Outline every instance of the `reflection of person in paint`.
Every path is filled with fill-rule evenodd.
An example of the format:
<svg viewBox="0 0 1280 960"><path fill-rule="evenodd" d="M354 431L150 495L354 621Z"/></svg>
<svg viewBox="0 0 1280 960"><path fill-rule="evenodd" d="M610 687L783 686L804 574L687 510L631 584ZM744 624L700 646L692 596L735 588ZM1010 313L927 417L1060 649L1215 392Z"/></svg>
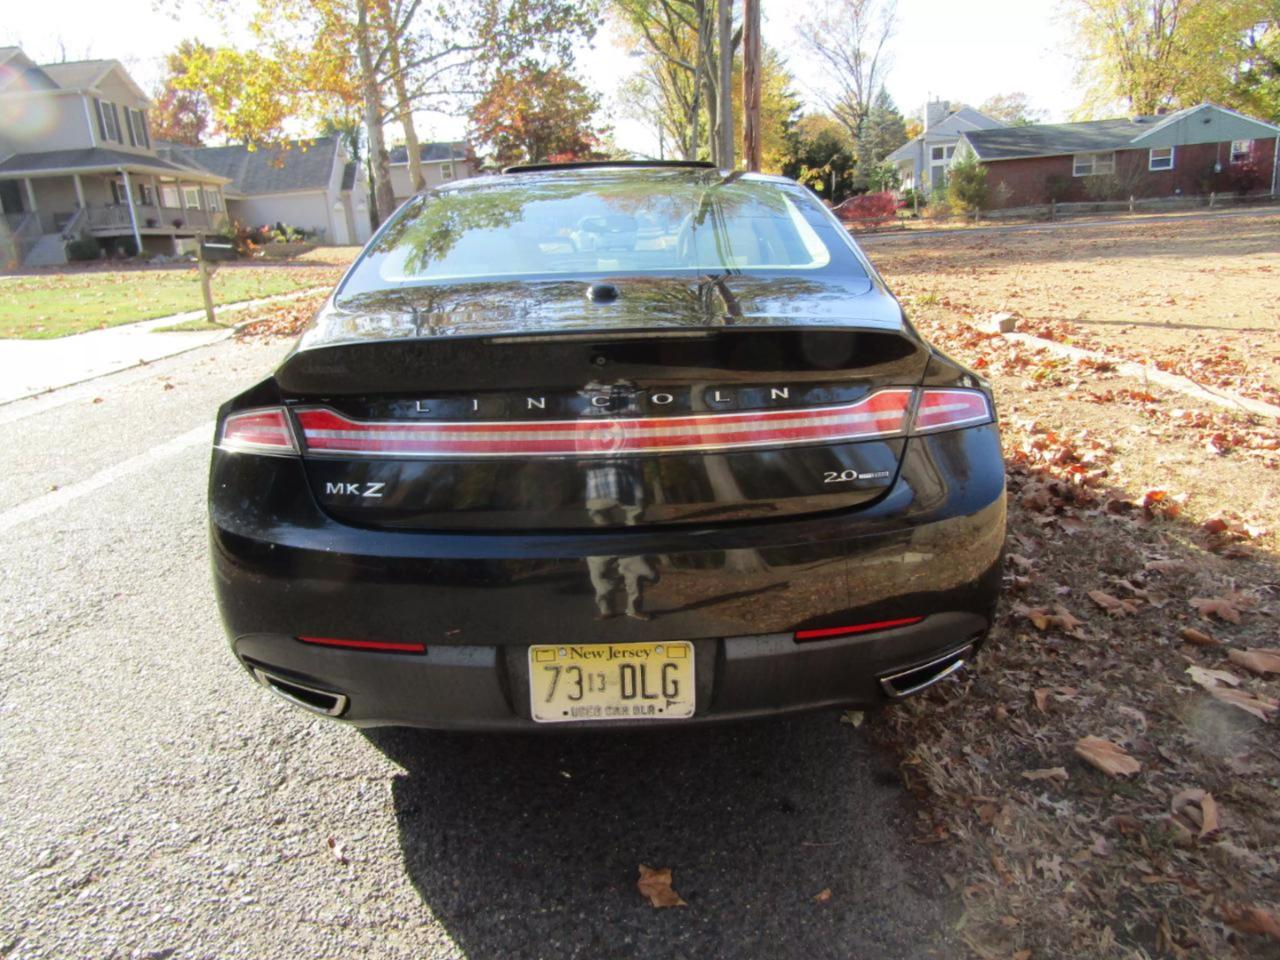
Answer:
<svg viewBox="0 0 1280 960"><path fill-rule="evenodd" d="M588 469L586 480L586 504L594 524L603 526L620 518L625 525L635 525L645 506L643 483L639 467L633 463L611 461L597 464ZM598 616L602 618L614 616L613 595L620 583L626 588L626 615L634 619L647 620L651 618L641 607L643 580L657 581L657 571L644 555L630 556L589 556L587 560Z"/></svg>

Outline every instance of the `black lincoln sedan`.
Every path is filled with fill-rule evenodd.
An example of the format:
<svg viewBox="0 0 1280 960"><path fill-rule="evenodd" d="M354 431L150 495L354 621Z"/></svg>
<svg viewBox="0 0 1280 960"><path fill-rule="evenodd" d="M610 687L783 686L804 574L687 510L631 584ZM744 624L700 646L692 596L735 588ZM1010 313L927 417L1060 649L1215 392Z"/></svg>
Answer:
<svg viewBox="0 0 1280 960"><path fill-rule="evenodd" d="M842 225L811 193L786 178L717 170L705 164L538 164L448 185L410 200L378 232L274 374L220 408L208 490L213 564L219 604L235 655L260 683L301 707L362 725L519 729L696 723L887 701L914 693L959 670L985 640L997 599L1005 519L1004 474L991 394L985 381L925 343Z"/></svg>

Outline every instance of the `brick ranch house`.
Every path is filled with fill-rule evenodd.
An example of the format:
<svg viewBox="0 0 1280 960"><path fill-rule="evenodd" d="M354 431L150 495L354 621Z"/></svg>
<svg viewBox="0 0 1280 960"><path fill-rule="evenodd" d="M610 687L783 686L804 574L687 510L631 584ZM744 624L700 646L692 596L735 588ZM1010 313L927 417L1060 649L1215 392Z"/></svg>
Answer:
<svg viewBox="0 0 1280 960"><path fill-rule="evenodd" d="M1280 127L1207 103L1165 115L1061 124L1028 125L962 132L956 158L973 155L985 166L992 208L1024 207L1049 203L1206 195L1212 192L1261 195L1277 193L1277 148L1280 143Z"/></svg>

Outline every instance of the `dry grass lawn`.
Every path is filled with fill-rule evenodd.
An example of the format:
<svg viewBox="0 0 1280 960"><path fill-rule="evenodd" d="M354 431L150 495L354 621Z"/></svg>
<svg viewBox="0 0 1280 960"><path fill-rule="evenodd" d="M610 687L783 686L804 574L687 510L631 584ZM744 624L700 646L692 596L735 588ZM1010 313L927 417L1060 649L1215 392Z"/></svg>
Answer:
<svg viewBox="0 0 1280 960"><path fill-rule="evenodd" d="M988 958L1280 957L1280 738L1276 737L1280 614L1280 423L1205 408L1183 395L1117 376L1108 363L1065 361L1038 347L975 331L971 321L1002 310L1018 315L1020 328L1156 364L1275 403L1280 377L1280 216L881 241L867 244L869 254L927 337L992 380L999 406L1009 471L1010 513L1005 604L977 672L878 716L872 727L901 756L904 778L922 800L919 840L944 845L953 866L946 878L963 902L962 935L977 957ZM1104 760L1088 736L1114 744L1122 770Z"/></svg>

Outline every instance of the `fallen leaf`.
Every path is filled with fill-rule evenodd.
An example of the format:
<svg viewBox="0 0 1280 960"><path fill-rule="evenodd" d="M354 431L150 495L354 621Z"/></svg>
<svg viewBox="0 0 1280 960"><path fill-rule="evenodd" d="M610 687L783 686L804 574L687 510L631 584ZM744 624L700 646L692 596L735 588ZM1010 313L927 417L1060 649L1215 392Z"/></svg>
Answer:
<svg viewBox="0 0 1280 960"><path fill-rule="evenodd" d="M1259 907L1229 907L1224 910L1226 922L1237 931L1244 933L1265 936L1275 941L1280 941L1280 923L1274 913Z"/></svg>
<svg viewBox="0 0 1280 960"><path fill-rule="evenodd" d="M327 842L327 844L333 855L339 862L345 865L349 863L345 853L345 843L333 836L329 836Z"/></svg>
<svg viewBox="0 0 1280 960"><path fill-rule="evenodd" d="M1046 878L1051 878L1055 881L1061 881L1062 877L1063 858L1056 854L1051 857L1040 858L1036 860L1036 866Z"/></svg>
<svg viewBox="0 0 1280 960"><path fill-rule="evenodd" d="M1042 713L1047 713L1048 699L1050 692L1049 688L1041 688L1033 689L1033 697L1038 710Z"/></svg>
<svg viewBox="0 0 1280 960"><path fill-rule="evenodd" d="M1192 665L1186 671L1193 681L1207 690L1211 690L1221 684L1225 684L1233 687L1238 686L1242 683L1242 679L1227 671L1214 670Z"/></svg>
<svg viewBox="0 0 1280 960"><path fill-rule="evenodd" d="M1232 649L1228 653L1229 660L1233 663L1258 674L1273 674L1280 673L1280 650L1274 649L1251 649L1244 651Z"/></svg>
<svg viewBox="0 0 1280 960"><path fill-rule="evenodd" d="M1172 559L1160 559L1158 560L1150 561L1144 564L1144 570L1149 572L1170 573L1180 572L1187 569L1187 564L1183 561Z"/></svg>
<svg viewBox="0 0 1280 960"><path fill-rule="evenodd" d="M1221 825L1216 802L1212 794L1201 789L1193 789L1180 790L1171 800L1171 809L1175 816L1181 816L1197 827L1201 838L1217 831Z"/></svg>
<svg viewBox="0 0 1280 960"><path fill-rule="evenodd" d="M1031 781L1036 781L1049 779L1067 781L1069 776L1065 768L1060 767L1023 771L1022 777Z"/></svg>
<svg viewBox="0 0 1280 960"><path fill-rule="evenodd" d="M861 727L865 719L865 715L863 711L851 710L843 712L840 717L840 722L850 725L856 729Z"/></svg>
<svg viewBox="0 0 1280 960"><path fill-rule="evenodd" d="M1202 618L1209 619L1214 616L1237 625L1241 622L1241 616L1239 610L1229 601L1224 598L1210 598L1194 597L1190 601Z"/></svg>
<svg viewBox="0 0 1280 960"><path fill-rule="evenodd" d="M1185 641L1194 645L1207 647L1219 645L1221 642L1206 633L1191 627L1185 627L1180 632L1180 637Z"/></svg>
<svg viewBox="0 0 1280 960"><path fill-rule="evenodd" d="M1089 591L1088 595L1096 604L1104 609L1113 616L1130 616L1138 612L1138 606L1130 601L1117 598L1101 590Z"/></svg>
<svg viewBox="0 0 1280 960"><path fill-rule="evenodd" d="M1141 763L1129 755L1119 746L1107 740L1092 736L1086 736L1077 741L1073 752L1098 769L1114 777L1122 777L1134 774L1141 770Z"/></svg>
<svg viewBox="0 0 1280 960"><path fill-rule="evenodd" d="M820 903L825 903L831 900L832 896L832 892L829 888L825 888L813 897L814 901Z"/></svg>
<svg viewBox="0 0 1280 960"><path fill-rule="evenodd" d="M687 905L672 887L673 874L671 868L653 869L641 863L639 867L639 878L637 882L637 888L641 895L647 898L654 909Z"/></svg>
<svg viewBox="0 0 1280 960"><path fill-rule="evenodd" d="M1270 715L1280 708L1280 704L1270 698L1256 697L1244 691L1226 687L1214 687L1209 690L1210 694L1220 701L1236 707L1265 721L1269 719Z"/></svg>

